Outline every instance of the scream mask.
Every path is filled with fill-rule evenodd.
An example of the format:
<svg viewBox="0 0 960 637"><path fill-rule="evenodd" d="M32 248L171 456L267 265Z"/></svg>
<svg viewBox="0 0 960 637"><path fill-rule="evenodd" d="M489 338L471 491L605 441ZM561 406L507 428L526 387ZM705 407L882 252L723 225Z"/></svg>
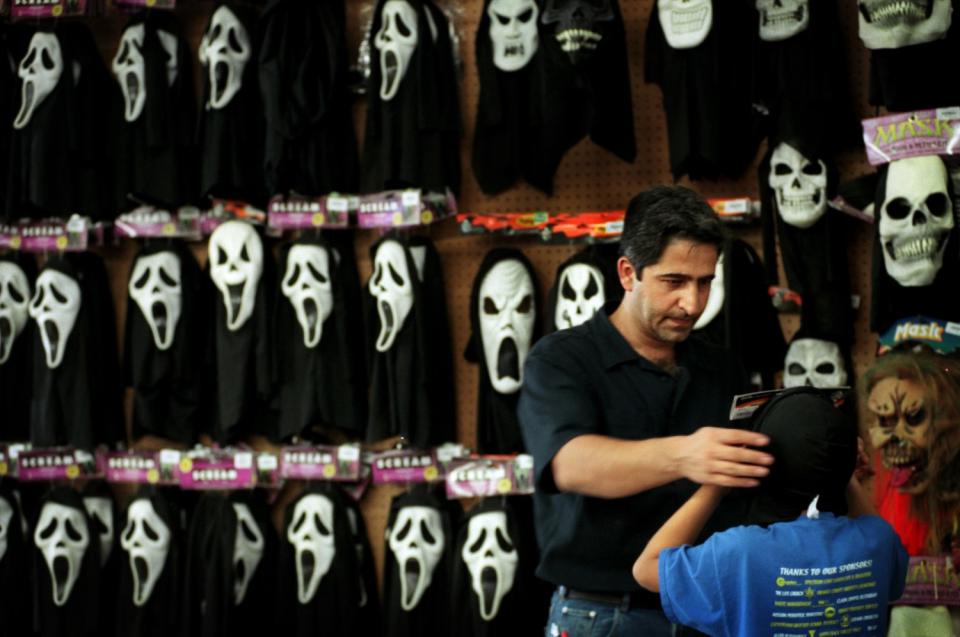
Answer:
<svg viewBox="0 0 960 637"><path fill-rule="evenodd" d="M259 281L263 271L263 246L260 237L251 225L240 221L227 221L219 226L210 236L209 244L210 276L223 297L226 314L226 328L231 331L238 331L253 315Z"/></svg>
<svg viewBox="0 0 960 637"><path fill-rule="evenodd" d="M536 314L536 304L533 279L525 260L506 258L493 265L481 281L478 293L480 333L487 372L494 390L504 394L512 394L518 391L522 383L523 364L531 346Z"/></svg>

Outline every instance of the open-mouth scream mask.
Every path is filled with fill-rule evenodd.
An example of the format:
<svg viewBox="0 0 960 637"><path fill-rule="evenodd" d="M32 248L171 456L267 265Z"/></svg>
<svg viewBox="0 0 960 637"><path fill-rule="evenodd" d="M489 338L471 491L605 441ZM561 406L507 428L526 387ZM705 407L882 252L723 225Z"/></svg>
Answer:
<svg viewBox="0 0 960 637"><path fill-rule="evenodd" d="M336 549L334 537L334 506L330 499L320 494L308 494L301 498L295 506L291 520L286 532L287 539L295 548L298 600L302 604L308 604L314 597L321 581L329 570L336 555Z"/></svg>
<svg viewBox="0 0 960 637"><path fill-rule="evenodd" d="M0 261L0 365L4 364L9 358L16 340L25 326L28 316L28 307L30 300L30 289L27 277L19 265L9 261Z"/></svg>
<svg viewBox="0 0 960 637"><path fill-rule="evenodd" d="M211 18L210 24L201 41L199 49L199 60L208 72L209 95L206 107L216 109L224 108L241 89L245 67L249 61L252 49L249 36L245 27L227 5L220 5Z"/></svg>
<svg viewBox="0 0 960 637"><path fill-rule="evenodd" d="M533 282L527 269L518 259L506 259L495 264L486 274L479 288L479 321L485 361L491 384L496 391L502 394L516 393L521 387L523 365L531 345L535 319L535 303Z"/></svg>
<svg viewBox="0 0 960 637"><path fill-rule="evenodd" d="M36 322L38 327L46 355L47 366L52 369L57 368L63 360L64 353L81 307L81 290L76 280L69 276L54 269L45 269L37 278L35 293L29 308L29 314Z"/></svg>
<svg viewBox="0 0 960 637"><path fill-rule="evenodd" d="M171 538L171 531L148 498L141 498L133 501L127 511L127 522L121 536L121 547L127 552L134 583L133 602L135 606L142 607L147 603L164 569L170 548Z"/></svg>
<svg viewBox="0 0 960 637"><path fill-rule="evenodd" d="M263 270L263 247L260 237L250 224L232 220L222 224L210 235L209 244L210 276L223 297L226 313L228 331L236 331L245 325L252 315L255 307L257 290Z"/></svg>
<svg viewBox="0 0 960 637"><path fill-rule="evenodd" d="M139 257L136 262L129 281L128 290L130 296L137 304L153 335L156 346L159 350L168 350L173 342L182 307L181 263L178 256L169 250L158 253Z"/></svg>
<svg viewBox="0 0 960 637"><path fill-rule="evenodd" d="M501 601L512 589L517 567L518 555L508 530L506 514L502 511L492 511L478 514L470 518L468 525L468 534L460 555L470 571L472 589L477 596L481 617L486 621L491 621L498 613Z"/></svg>
<svg viewBox="0 0 960 637"><path fill-rule="evenodd" d="M446 540L444 535L440 512L434 508L423 506L409 506L399 509L392 528L388 529L388 544L398 567L401 590L401 607L406 611L411 611L416 607L431 584L434 572L442 556Z"/></svg>
<svg viewBox="0 0 960 637"><path fill-rule="evenodd" d="M143 53L145 37L145 25L140 23L128 27L123 33L118 50L112 62L112 70L118 81L124 97L124 117L127 122L134 122L140 117L147 99L145 59ZM166 69L168 86L172 86L178 74L177 39L175 35L158 29L156 33L167 57Z"/></svg>
<svg viewBox="0 0 960 637"><path fill-rule="evenodd" d="M233 555L234 582L233 601L235 606L240 605L244 599L250 582L263 556L265 545L265 539L247 504L234 502L232 505L237 519Z"/></svg>
<svg viewBox="0 0 960 637"><path fill-rule="evenodd" d="M13 125L14 129L21 129L27 126L37 108L55 89L63 72L64 63L60 44L57 36L51 33L37 32L32 36L28 50L18 67L18 74L22 82L21 106Z"/></svg>
<svg viewBox="0 0 960 637"><path fill-rule="evenodd" d="M305 348L315 348L322 338L324 323L333 311L333 293L330 262L331 256L330 251L321 246L301 244L292 246L288 252L285 275L282 284L282 291L292 304L303 333Z"/></svg>
<svg viewBox="0 0 960 637"><path fill-rule="evenodd" d="M46 502L41 511L34 535L34 543L40 549L49 572L52 585L53 602L58 607L66 604L80 575L85 555L89 546L90 536L87 520L83 511L54 502Z"/></svg>
<svg viewBox="0 0 960 637"><path fill-rule="evenodd" d="M422 277L425 255L424 250L413 248L409 251L418 272L411 274L408 264L405 247L397 241L388 238L380 244L374 256L374 269L368 285L369 292L376 300L380 326L380 331L375 344L377 351L384 352L390 349L412 310L414 302L414 287L412 276Z"/></svg>
<svg viewBox="0 0 960 637"><path fill-rule="evenodd" d="M418 44L418 18L417 13L411 4L405 0L388 0L382 7L380 28L374 38L374 46L379 52L381 77L380 98L385 101L390 101L396 94L408 70Z"/></svg>

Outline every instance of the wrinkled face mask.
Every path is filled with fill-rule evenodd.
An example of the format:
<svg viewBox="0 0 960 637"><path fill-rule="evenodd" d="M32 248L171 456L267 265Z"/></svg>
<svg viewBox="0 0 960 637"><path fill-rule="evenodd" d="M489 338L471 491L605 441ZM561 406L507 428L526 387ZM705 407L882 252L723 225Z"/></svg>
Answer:
<svg viewBox="0 0 960 637"><path fill-rule="evenodd" d="M539 15L539 8L534 0L492 0L486 9L489 20L489 36L493 46L493 64L502 71L509 72L520 70L528 64L535 54L539 45L537 22Z"/></svg>
<svg viewBox="0 0 960 637"><path fill-rule="evenodd" d="M440 512L430 507L420 506L409 506L399 509L392 528L387 529L388 545L394 557L398 569L401 588L401 607L406 611L411 611L416 607L431 583L434 572L442 556L446 541L444 536Z"/></svg>
<svg viewBox="0 0 960 637"><path fill-rule="evenodd" d="M114 526L113 503L109 498L98 496L84 496L83 502L89 518L92 530L100 542L100 567L104 566L108 560L112 551L114 540Z"/></svg>
<svg viewBox="0 0 960 637"><path fill-rule="evenodd" d="M295 245L290 248L287 258L286 271L282 284L282 291L293 307L303 332L304 346L308 348L316 348L322 337L324 323L333 311L333 292L330 265L330 252L325 248L313 245Z"/></svg>
<svg viewBox="0 0 960 637"><path fill-rule="evenodd" d="M944 38L951 24L952 18L952 6L950 0L859 0L859 35L865 47L869 49L892 49L926 43Z"/></svg>
<svg viewBox="0 0 960 637"><path fill-rule="evenodd" d="M52 33L37 32L32 36L28 51L18 66L18 74L22 82L21 106L12 126L16 129L22 129L27 126L36 110L57 86L63 72L64 64L61 48L58 38Z"/></svg>
<svg viewBox="0 0 960 637"><path fill-rule="evenodd" d="M771 42L786 40L806 30L809 23L809 0L756 0L756 8L760 17L759 34L761 40Z"/></svg>
<svg viewBox="0 0 960 637"><path fill-rule="evenodd" d="M934 406L930 404L924 385L911 379L883 378L875 384L868 397L867 405L875 420L870 429L871 442L881 455L883 465L890 470L891 485L904 493L919 494L927 490L936 474L930 468L930 451L936 436L933 420Z"/></svg>
<svg viewBox="0 0 960 637"><path fill-rule="evenodd" d="M811 227L826 213L827 202L826 192L827 182L827 173L825 163L820 160L812 161L788 144L782 142L774 150L770 159L769 186L774 192L779 214L785 223L803 229Z"/></svg>
<svg viewBox="0 0 960 637"><path fill-rule="evenodd" d="M136 261L128 286L128 292L139 308L153 335L155 346L160 350L168 350L173 342L182 308L182 287L180 258L174 253L167 251L140 257Z"/></svg>
<svg viewBox="0 0 960 637"><path fill-rule="evenodd" d="M543 24L551 28L555 39L574 65L584 64L588 62L602 43L608 23L612 22L614 18L613 5L607 0L546 0L542 20Z"/></svg>
<svg viewBox="0 0 960 637"><path fill-rule="evenodd" d="M521 262L515 259L506 259L497 263L487 272L479 288L479 323L487 371L494 390L502 394L511 394L519 391L522 381L522 368L531 345L535 318L535 307L533 282L528 271Z"/></svg>
<svg viewBox="0 0 960 637"><path fill-rule="evenodd" d="M66 347L74 327L81 305L81 291L79 285L72 277L53 269L46 269L37 278L35 293L29 308L29 315L36 321L46 355L47 366L51 369L57 368L62 361Z"/></svg>
<svg viewBox="0 0 960 637"><path fill-rule="evenodd" d="M558 330L576 326L584 323L603 307L605 302L604 277L600 270L595 266L583 263L574 263L563 269L557 283L557 293L554 322Z"/></svg>
<svg viewBox="0 0 960 637"><path fill-rule="evenodd" d="M34 535L34 542L42 554L51 578L53 603L58 607L66 604L80 575L84 558L90 542L90 536L87 521L82 511L54 502L47 502L41 511Z"/></svg>
<svg viewBox="0 0 960 637"><path fill-rule="evenodd" d="M265 545L265 541L260 528L246 504L240 503L231 503L236 515L237 523L235 534L233 557L234 581L233 601L235 606L239 606L243 602L250 582L263 556Z"/></svg>
<svg viewBox="0 0 960 637"><path fill-rule="evenodd" d="M286 533L287 540L295 547L295 554L298 590L298 601L302 604L308 604L314 597L321 581L329 570L336 555L334 532L334 507L330 499L320 494L309 494L300 499L296 505Z"/></svg>
<svg viewBox="0 0 960 637"><path fill-rule="evenodd" d="M122 36L118 50L112 62L112 70L120 85L124 98L124 117L127 122L134 122L140 117L147 99L146 80L146 69L143 51L145 36L145 27L142 23L127 27ZM172 86L178 74L177 41L176 36L168 32L158 30L156 33L167 58L166 69L168 86Z"/></svg>
<svg viewBox="0 0 960 637"><path fill-rule="evenodd" d="M199 49L199 59L202 66L206 69L208 76L209 95L206 107L210 109L223 109L242 88L244 70L250 58L252 50L248 31L227 5L221 5L213 14L208 28L201 41Z"/></svg>
<svg viewBox="0 0 960 637"><path fill-rule="evenodd" d="M380 331L375 344L377 351L384 352L390 349L403 327L414 305L414 290L412 276L422 277L425 255L422 250L411 249L410 253L414 261L417 273L411 273L408 266L405 249L399 242L388 239L380 244L374 256L374 269L368 285L369 292L376 299L380 327Z"/></svg>
<svg viewBox="0 0 960 637"><path fill-rule="evenodd" d="M697 320L694 326L694 330L701 329L710 324L723 309L725 300L724 267L724 255L722 252L718 258L714 277L711 283L710 290L707 302L703 312Z"/></svg>
<svg viewBox="0 0 960 637"><path fill-rule="evenodd" d="M9 358L17 338L23 332L28 316L28 308L30 297L29 283L25 273L17 264L5 261L0 261L0 365L5 364Z"/></svg>
<svg viewBox="0 0 960 637"><path fill-rule="evenodd" d="M712 0L657 0L658 15L664 35L671 48L678 49L685 49L697 47L705 40L712 27Z"/></svg>
<svg viewBox="0 0 960 637"><path fill-rule="evenodd" d="M390 101L396 94L408 70L418 43L418 19L416 11L406 0L389 0L382 6L381 19L381 26L374 38L374 46L379 52L381 76L380 97L382 101Z"/></svg>
<svg viewBox="0 0 960 637"><path fill-rule="evenodd" d="M127 523L121 535L121 546L128 555L134 584L133 600L134 606L141 607L148 602L153 591L164 570L171 543L171 532L168 526L157 512L149 499L143 498L131 502L127 512Z"/></svg>
<svg viewBox="0 0 960 637"><path fill-rule="evenodd" d="M461 552L461 557L468 567L471 577L471 586L479 601L480 614L484 621L490 621L496 617L503 599L513 587L518 559L518 555L508 530L506 513L500 511L477 514L471 518L468 525L468 535Z"/></svg>
<svg viewBox="0 0 960 637"><path fill-rule="evenodd" d="M210 276L221 294L225 305L228 331L236 331L245 325L252 315L255 307L257 290L263 270L263 247L260 237L250 224L239 221L227 221L219 226L211 235L209 241Z"/></svg>

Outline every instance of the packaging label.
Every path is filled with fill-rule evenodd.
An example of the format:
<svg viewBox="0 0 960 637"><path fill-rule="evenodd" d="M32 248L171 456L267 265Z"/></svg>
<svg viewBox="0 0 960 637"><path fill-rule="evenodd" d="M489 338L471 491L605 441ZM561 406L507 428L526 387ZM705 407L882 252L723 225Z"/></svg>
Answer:
<svg viewBox="0 0 960 637"><path fill-rule="evenodd" d="M117 236L128 237L158 237L181 238L192 240L198 240L202 238L199 210L195 207L189 206L182 207L175 212L155 208L151 206L141 206L131 212L121 215L115 220L114 231Z"/></svg>
<svg viewBox="0 0 960 637"><path fill-rule="evenodd" d="M446 479L446 491L448 498L462 498L503 495L526 495L534 493L533 478L533 457L527 454L522 454L515 456L476 456L455 460L450 463Z"/></svg>
<svg viewBox="0 0 960 637"><path fill-rule="evenodd" d="M138 9L143 7L152 8L173 9L176 5L176 0L115 0L115 3L119 6L123 8Z"/></svg>
<svg viewBox="0 0 960 637"><path fill-rule="evenodd" d="M310 198L292 195L287 197L277 195L270 200L268 211L268 227L277 230L285 230L323 228L343 228L348 226L352 200L354 211L359 205L359 198L336 196Z"/></svg>
<svg viewBox="0 0 960 637"><path fill-rule="evenodd" d="M918 315L898 320L879 337L878 354L886 353L899 344L910 342L922 343L943 354L951 354L960 349L960 324L924 316Z"/></svg>
<svg viewBox="0 0 960 637"><path fill-rule="evenodd" d="M54 18L86 15L87 0L12 0L11 7L11 14L13 18Z"/></svg>
<svg viewBox="0 0 960 637"><path fill-rule="evenodd" d="M957 154L960 141L960 108L954 107L891 114L881 117L862 120L863 138L869 164L877 165L900 159L919 156L944 154L949 155Z"/></svg>
<svg viewBox="0 0 960 637"><path fill-rule="evenodd" d="M256 463L257 473L256 480L257 486L271 488L279 488L282 484L282 478L280 474L280 463L277 455L267 452L256 453Z"/></svg>
<svg viewBox="0 0 960 637"><path fill-rule="evenodd" d="M373 455L371 459L372 477L373 484L386 484L391 483L398 484L434 482L443 479L444 473L435 451L428 450L403 449L405 450L392 450Z"/></svg>
<svg viewBox="0 0 960 637"><path fill-rule="evenodd" d="M112 451L104 452L100 457L100 464L106 480L111 483L175 485L179 483L179 452L174 461L161 462L161 452L143 450L131 451Z"/></svg>
<svg viewBox="0 0 960 637"><path fill-rule="evenodd" d="M22 451L17 456L17 478L24 481L75 479L82 477L98 477L97 465L95 456L88 452L67 447L44 449L34 449Z"/></svg>
<svg viewBox="0 0 960 637"><path fill-rule="evenodd" d="M758 218L759 214L758 206L755 206L753 201L748 197L739 197L735 198L708 198L707 202L722 221L732 223L748 223Z"/></svg>
<svg viewBox="0 0 960 637"><path fill-rule="evenodd" d="M191 452L180 461L180 485L183 489L206 490L224 490L252 488L256 485L256 476L253 459L253 452L225 450L219 451L205 451L199 453Z"/></svg>
<svg viewBox="0 0 960 637"><path fill-rule="evenodd" d="M88 246L88 220L78 217L73 217L69 221L53 220L0 225L0 247L29 252L46 252L85 251Z"/></svg>
<svg viewBox="0 0 960 637"><path fill-rule="evenodd" d="M903 596L891 604L900 605L943 605L960 606L960 580L954 566L951 556L947 555L940 556L910 556Z"/></svg>
<svg viewBox="0 0 960 637"><path fill-rule="evenodd" d="M418 189L396 190L360 196L358 201L357 222L360 228L395 227L418 225L426 225L445 217L456 214L456 200L448 190L444 193L423 193Z"/></svg>
<svg viewBox="0 0 960 637"><path fill-rule="evenodd" d="M360 477L360 450L357 444L338 446L298 446L284 447L281 453L280 468L281 477L289 479L342 481L357 481Z"/></svg>

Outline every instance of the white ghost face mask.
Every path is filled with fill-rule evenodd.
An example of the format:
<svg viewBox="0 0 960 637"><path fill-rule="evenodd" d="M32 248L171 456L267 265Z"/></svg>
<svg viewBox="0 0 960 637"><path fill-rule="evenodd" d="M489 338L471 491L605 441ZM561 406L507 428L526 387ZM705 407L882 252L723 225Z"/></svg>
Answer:
<svg viewBox="0 0 960 637"><path fill-rule="evenodd" d="M46 355L47 366L51 369L57 368L61 362L81 307L81 291L78 283L71 277L54 269L46 269L38 277L34 296L30 302L29 315L36 321Z"/></svg>
<svg viewBox="0 0 960 637"><path fill-rule="evenodd" d="M878 228L885 268L888 275L901 285L907 287L925 286L931 284L941 269L950 234L955 224L953 206L947 187L947 172L943 162L938 156L924 156L893 161L889 164L885 184L885 198L880 209Z"/></svg>
<svg viewBox="0 0 960 637"><path fill-rule="evenodd" d="M520 70L528 64L535 54L539 45L537 22L539 14L539 8L534 0L493 0L488 4L487 13L489 21L489 36L493 46L493 61L495 66L502 71L509 72Z"/></svg>
<svg viewBox="0 0 960 637"><path fill-rule="evenodd" d="M121 38L118 50L112 62L112 70L120 85L124 98L124 117L127 122L134 122L141 116L147 98L146 81L146 67L143 52L145 37L145 27L142 23L127 27ZM176 35L157 29L156 33L167 58L166 65L167 85L172 86L178 74L178 49Z"/></svg>
<svg viewBox="0 0 960 637"><path fill-rule="evenodd" d="M809 23L809 0L756 0L756 8L760 17L759 28L759 35L761 40L771 42L786 40L806 30Z"/></svg>
<svg viewBox="0 0 960 637"><path fill-rule="evenodd" d="M28 307L31 295L28 279L20 266L15 263L7 261L0 261L0 365L5 364L9 358L17 338L23 332L28 316Z"/></svg>
<svg viewBox="0 0 960 637"><path fill-rule="evenodd" d="M381 75L380 98L384 101L390 101L396 94L408 70L419 40L417 12L407 0L388 0L382 7L380 28L374 38L374 46L379 52L379 58Z"/></svg>
<svg viewBox="0 0 960 637"><path fill-rule="evenodd" d="M157 512L149 499L141 498L131 502L127 511L127 522L121 536L121 546L128 555L134 584L133 601L134 605L140 607L147 603L164 570L171 543L171 532L168 526Z"/></svg>
<svg viewBox="0 0 960 637"><path fill-rule="evenodd" d="M442 556L446 540L443 533L443 527L439 510L424 506L408 506L399 509L392 527L387 530L388 544L395 560L399 573L401 592L401 607L406 611L411 611L416 607L431 583L434 572Z"/></svg>
<svg viewBox="0 0 960 637"><path fill-rule="evenodd" d="M823 388L844 386L847 381L847 375L839 347L836 343L819 339L803 338L792 341L786 355L783 382L786 388L808 386Z"/></svg>
<svg viewBox="0 0 960 637"><path fill-rule="evenodd" d="M867 49L891 49L926 43L944 38L951 24L952 18L952 5L950 0L858 0L859 13L858 24L860 38Z"/></svg>
<svg viewBox="0 0 960 637"><path fill-rule="evenodd" d="M486 621L490 621L497 616L501 602L513 587L518 560L518 555L508 530L506 514L502 510L477 514L470 519L468 526L468 533L461 552L461 557L466 564L471 576L471 586L478 599L481 617Z"/></svg>
<svg viewBox="0 0 960 637"><path fill-rule="evenodd" d="M66 604L80 575L84 558L89 547L90 535L87 520L83 511L54 502L46 502L41 511L34 535L34 542L42 554L50 575L53 601L56 606L62 606Z"/></svg>
<svg viewBox="0 0 960 637"><path fill-rule="evenodd" d="M226 106L242 88L244 70L250 58L252 49L247 30L230 8L222 4L213 14L208 28L202 38L199 49L199 61L208 73L209 94L206 109L220 109Z"/></svg>
<svg viewBox="0 0 960 637"><path fill-rule="evenodd" d="M210 261L210 276L223 297L226 313L228 331L236 331L245 325L252 315L255 307L257 290L263 270L263 247L260 237L250 224L240 221L227 221L216 228L209 238L208 257Z"/></svg>
<svg viewBox="0 0 960 637"><path fill-rule="evenodd" d="M826 192L827 182L826 166L822 160L811 161L787 143L780 143L774 150L770 158L769 185L774 192L779 214L785 223L803 229L811 227L826 213L827 202Z"/></svg>
<svg viewBox="0 0 960 637"><path fill-rule="evenodd" d="M128 292L139 308L152 333L156 347L162 351L171 348L182 309L182 292L181 265L179 257L170 250L139 257L135 263L128 286Z"/></svg>
<svg viewBox="0 0 960 637"><path fill-rule="evenodd" d="M697 47L705 40L712 27L712 0L657 0L658 14L663 33L670 47L676 49L685 49Z"/></svg>
<svg viewBox="0 0 960 637"><path fill-rule="evenodd" d="M110 498L99 496L84 496L83 503L90 520L91 529L95 534L100 544L100 567L104 566L110 557L114 542L114 523L113 502Z"/></svg>
<svg viewBox="0 0 960 637"><path fill-rule="evenodd" d="M18 67L18 75L22 82L21 105L13 124L14 128L19 130L27 126L36 110L55 89L63 73L64 63L59 39L53 33L37 32L32 36L28 50Z"/></svg>
<svg viewBox="0 0 960 637"><path fill-rule="evenodd" d="M535 319L535 306L533 281L525 265L516 259L506 259L497 263L486 273L479 289L479 322L486 367L493 389L502 394L516 393L521 387L523 365L530 349Z"/></svg>
<svg viewBox="0 0 960 637"><path fill-rule="evenodd" d="M584 323L603 307L605 300L604 276L596 266L584 263L573 263L562 270L557 285L557 293L554 322L558 330L573 327Z"/></svg>
<svg viewBox="0 0 960 637"><path fill-rule="evenodd" d="M302 329L305 347L312 349L318 345L322 337L324 324L333 311L333 293L330 262L331 254L326 248L314 245L295 245L290 248L287 258L286 270L282 283L282 291L293 307L298 321Z"/></svg>
<svg viewBox="0 0 960 637"><path fill-rule="evenodd" d="M295 506L291 520L286 532L287 541L294 546L298 589L298 601L302 604L308 604L314 597L321 581L329 570L336 555L334 532L334 507L330 499L320 494L310 494L301 498Z"/></svg>
<svg viewBox="0 0 960 637"><path fill-rule="evenodd" d="M422 280L425 257L424 249L411 248L410 253L417 271L413 274L409 269L405 248L398 242L389 238L380 244L374 256L374 270L368 284L369 293L376 299L380 330L375 346L378 352L388 351L403 328L414 304L414 283L412 277L416 276Z"/></svg>
<svg viewBox="0 0 960 637"><path fill-rule="evenodd" d="M260 528L246 504L234 502L232 506L235 512L237 520L233 556L234 580L234 605L238 606L243 602L250 582L263 556L265 545L265 540Z"/></svg>
<svg viewBox="0 0 960 637"><path fill-rule="evenodd" d="M711 283L710 290L707 302L703 312L697 320L694 326L694 330L701 329L711 323L724 307L725 299L724 268L724 253L721 253L718 258L714 277Z"/></svg>
<svg viewBox="0 0 960 637"><path fill-rule="evenodd" d="M0 495L0 564L2 562L7 550L9 542L9 537L14 510L12 504L2 495Z"/></svg>

